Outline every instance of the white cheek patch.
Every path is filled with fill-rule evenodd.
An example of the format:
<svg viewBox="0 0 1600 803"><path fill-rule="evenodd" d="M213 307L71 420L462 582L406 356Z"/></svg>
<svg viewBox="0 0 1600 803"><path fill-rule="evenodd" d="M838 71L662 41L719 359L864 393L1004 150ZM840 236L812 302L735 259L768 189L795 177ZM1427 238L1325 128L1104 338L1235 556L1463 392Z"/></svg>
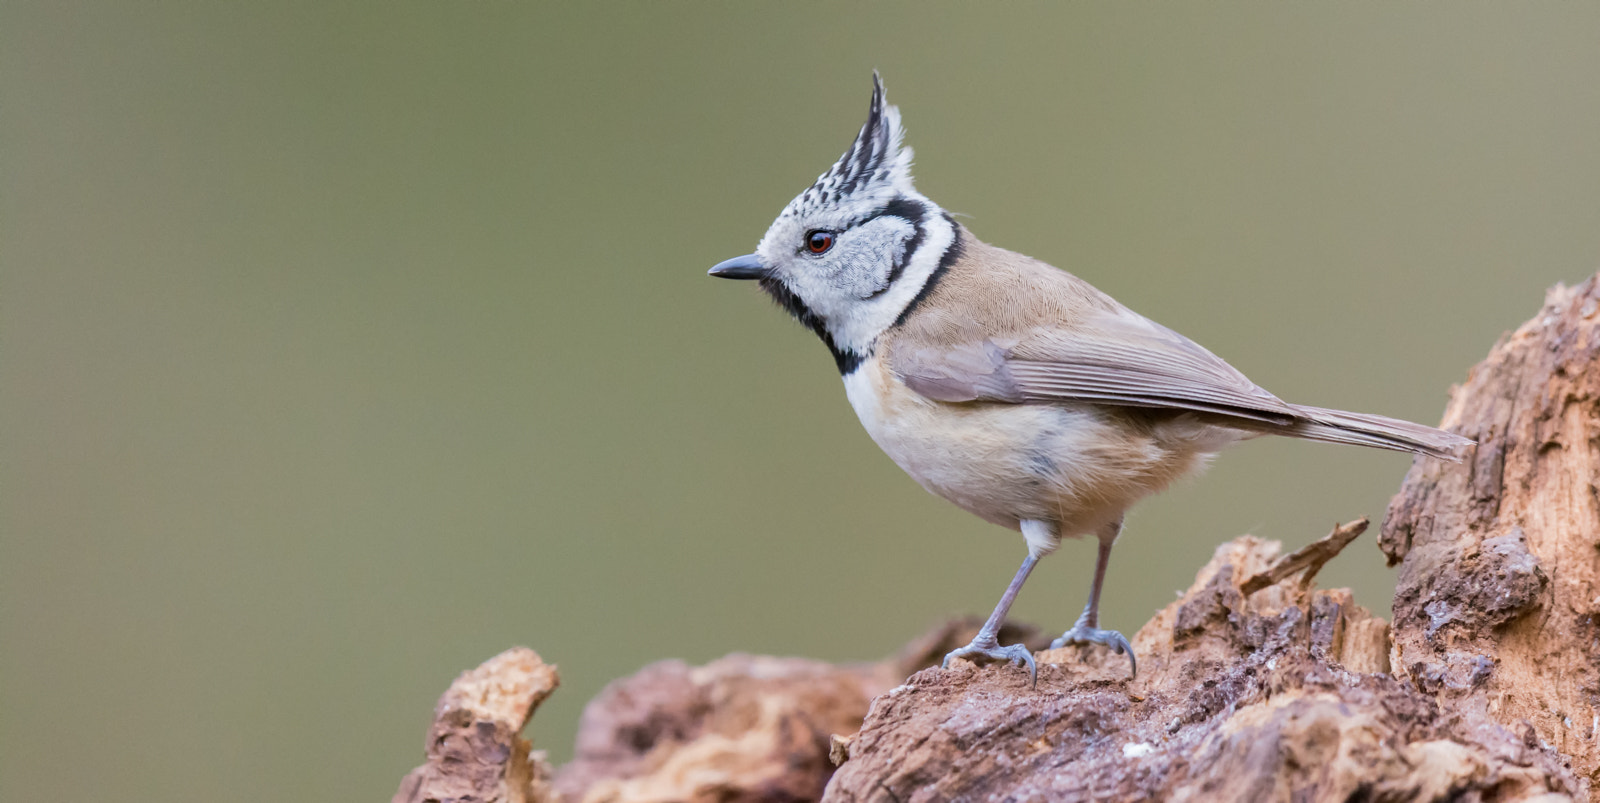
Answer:
<svg viewBox="0 0 1600 803"><path fill-rule="evenodd" d="M878 295L868 298L846 297L842 303L822 313L837 345L865 355L880 334L889 328L914 301L937 269L942 258L955 241L955 228L930 202L929 215L923 219L924 237L914 253L907 256L907 261L900 278ZM886 253L884 267L886 272L893 264Z"/></svg>
<svg viewBox="0 0 1600 803"><path fill-rule="evenodd" d="M915 233L915 226L901 217L882 217L842 235L836 247L840 252L832 267L831 283L839 292L857 300L866 300L886 290L895 264L905 258L904 249Z"/></svg>
<svg viewBox="0 0 1600 803"><path fill-rule="evenodd" d="M924 210L921 240L916 240L917 225L897 215L884 215L841 234L832 251L820 259L803 253L777 253L786 234L793 234L805 226L791 220L774 225L762 242L762 259L808 311L822 321L836 351L867 355L878 337L898 320L926 285L955 239L955 227L937 206L919 195L911 198ZM890 281L897 263L902 265L898 276ZM915 250L906 254L915 239Z"/></svg>

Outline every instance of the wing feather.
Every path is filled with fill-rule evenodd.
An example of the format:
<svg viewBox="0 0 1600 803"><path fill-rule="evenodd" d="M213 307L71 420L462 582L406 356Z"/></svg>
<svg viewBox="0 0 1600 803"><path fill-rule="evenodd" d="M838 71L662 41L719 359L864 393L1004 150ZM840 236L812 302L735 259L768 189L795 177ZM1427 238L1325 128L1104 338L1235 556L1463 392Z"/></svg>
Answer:
<svg viewBox="0 0 1600 803"><path fill-rule="evenodd" d="M896 350L890 361L893 369L915 391L942 401L993 401L1014 403L1076 401L1209 412L1283 425L1297 418L1294 408L1261 388L1213 354L1179 334L1119 306L1068 326L1037 328L1014 340L986 340L943 347Z"/></svg>
<svg viewBox="0 0 1600 803"><path fill-rule="evenodd" d="M1454 460L1470 440L1441 430L1385 417L1288 404L1250 381L1241 373L1193 341L1128 309L1077 277L1032 259L982 243L961 228L962 255L936 288L930 302L919 307L885 341L890 369L913 390L936 401L1026 404L1076 402L1200 412L1216 416L1216 423L1256 432L1406 451Z"/></svg>

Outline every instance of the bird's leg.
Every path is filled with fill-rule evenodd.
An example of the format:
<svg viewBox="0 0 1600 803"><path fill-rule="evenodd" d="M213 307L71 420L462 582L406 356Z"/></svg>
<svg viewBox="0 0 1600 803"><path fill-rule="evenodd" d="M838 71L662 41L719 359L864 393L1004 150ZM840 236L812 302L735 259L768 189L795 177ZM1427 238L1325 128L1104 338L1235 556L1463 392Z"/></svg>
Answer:
<svg viewBox="0 0 1600 803"><path fill-rule="evenodd" d="M1059 638L1052 641L1051 648L1056 649L1071 644L1098 644L1110 647L1120 654L1128 654L1133 675L1137 674L1137 661L1131 644L1121 633L1111 630L1098 629L1098 607L1104 579L1112 547L1122 527L1122 519L1120 516L1100 532L1096 566L1088 602L1076 623Z"/></svg>
<svg viewBox="0 0 1600 803"><path fill-rule="evenodd" d="M1030 651L1023 645L1000 646L996 637L1010 608L1038 559L1031 551L1022 564L992 613L972 642L947 654L941 666L947 667L952 659L958 657L979 656L991 659L1012 661L1026 666L1030 673L1030 681L1036 686L1037 674L1036 663Z"/></svg>

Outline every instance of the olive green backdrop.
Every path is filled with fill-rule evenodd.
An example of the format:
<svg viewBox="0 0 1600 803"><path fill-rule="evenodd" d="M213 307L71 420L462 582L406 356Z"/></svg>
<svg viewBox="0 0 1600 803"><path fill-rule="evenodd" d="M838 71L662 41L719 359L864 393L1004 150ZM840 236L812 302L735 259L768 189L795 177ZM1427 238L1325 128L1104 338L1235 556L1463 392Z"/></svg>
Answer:
<svg viewBox="0 0 1600 803"><path fill-rule="evenodd" d="M844 150L865 115L872 69L880 68L917 151L919 187L986 239L1075 271L1139 311L1192 336L1286 399L1437 422L1447 391L1502 333L1534 313L1547 284L1580 280L1600 265L1600 13L1595 4L818 5L7 3L0 5L0 397L4 411L0 565L0 797L9 800L383 800L420 756L432 702L456 673L515 643L560 665L565 683L529 729L539 744L566 759L581 705L606 682L663 657L700 662L737 650L848 660L881 657L947 614L987 612L1024 553L1021 540L922 492L861 433L824 349L748 286L704 277L713 262L750 251L773 216ZM1409 463L1403 455L1292 442L1253 442L1234 449L1208 474L1136 509L1111 567L1105 621L1131 634L1224 539L1247 531L1302 546L1342 519L1380 515ZM1014 614L1059 630L1075 619L1087 586L1091 547L1073 542L1040 567ZM1382 610L1393 580L1368 536L1324 572Z"/></svg>

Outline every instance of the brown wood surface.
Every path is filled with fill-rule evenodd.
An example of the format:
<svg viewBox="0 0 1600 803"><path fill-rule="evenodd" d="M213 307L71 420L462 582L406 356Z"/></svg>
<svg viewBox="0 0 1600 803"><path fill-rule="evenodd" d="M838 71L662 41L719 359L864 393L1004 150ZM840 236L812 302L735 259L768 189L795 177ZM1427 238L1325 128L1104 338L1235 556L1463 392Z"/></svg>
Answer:
<svg viewBox="0 0 1600 803"><path fill-rule="evenodd" d="M940 655L971 637L976 622L952 622L877 665L838 667L800 659L731 656L701 668L665 661L614 683L588 706L574 759L554 776L516 735L521 720L460 703L476 688L543 688L538 694L500 695L525 712L555 685L524 662L497 659L461 679L441 701L424 765L409 776L395 800L514 800L613 803L700 801L1176 800L1181 801L1600 801L1600 712L1600 289L1593 278L1576 288L1553 288L1536 318L1504 337L1454 392L1443 425L1478 441L1459 464L1419 458L1390 507L1378 541L1399 569L1392 626L1355 604L1348 591L1315 589L1316 570L1359 536L1365 522L1352 522L1295 555L1279 556L1280 545L1245 536L1220 546L1188 590L1135 634L1141 673L1130 681L1125 658L1091 647L1041 652L1038 686L1012 665L936 667ZM1011 626L1001 639L1039 646L1037 633ZM478 676L511 673L499 686Z"/></svg>
<svg viewBox="0 0 1600 803"><path fill-rule="evenodd" d="M1464 465L1418 462L1390 506L1379 544L1400 569L1394 605L1396 672L1450 709L1499 722L1571 759L1573 770L1593 786L1600 766L1600 634L1600 396L1600 276L1572 288L1552 288L1540 313L1501 340L1452 397L1443 425L1480 442Z"/></svg>

